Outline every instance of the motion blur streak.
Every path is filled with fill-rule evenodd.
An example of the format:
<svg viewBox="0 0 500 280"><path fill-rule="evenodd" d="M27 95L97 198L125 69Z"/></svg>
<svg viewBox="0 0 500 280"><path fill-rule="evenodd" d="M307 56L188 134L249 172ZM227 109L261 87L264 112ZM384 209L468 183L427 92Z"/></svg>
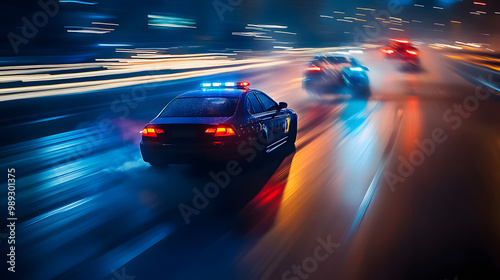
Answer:
<svg viewBox="0 0 500 280"><path fill-rule="evenodd" d="M68 94L83 93L90 91L102 90L136 85L169 81L173 81L181 79L186 79L231 72L240 71L247 69L265 68L288 63L287 61L277 61L273 62L258 63L249 65L223 68L208 70L201 70L181 73L160 75L152 75L130 78L115 79L112 84L107 81L84 82L52 85L50 86L36 86L19 88L5 89L0 89L0 101L6 101L30 98L51 96ZM7 94L10 93L15 93L16 92L21 92L18 94Z"/></svg>
<svg viewBox="0 0 500 280"><path fill-rule="evenodd" d="M82 199L64 206L52 211L29 220L22 224L22 226L29 226L42 220L54 215L65 212L84 204L95 198L91 197L89 198Z"/></svg>
<svg viewBox="0 0 500 280"><path fill-rule="evenodd" d="M142 18L147 29L150 10L116 17L84 12L85 21L65 26L96 24L116 30L108 34L69 34L63 29L65 36L98 36L95 42L79 55L43 56L31 55L0 59L2 64L24 64L0 67L1 169L16 168L16 197L18 217L17 271L22 279L202 279L275 280L300 266L304 278L291 273L289 279L389 280L410 279L499 279L500 272L500 113L498 55L487 50L497 46L462 42L481 42L475 38L421 40L417 48L422 67L412 68L399 60L385 57L377 38L356 46L343 42L321 45L296 44L285 39L298 39L316 32L317 24L323 21L352 26L363 21L339 22L327 17L373 17L371 4L359 2L359 7L324 1L328 11L310 12L307 28L297 28L294 22L266 21L249 17L236 28L232 17L246 16L251 2L242 1L221 23L230 41L258 39L250 36L233 36L233 32L250 31L277 40L251 46L211 41L198 33L214 27L196 18L193 28L171 28L171 21L189 20L189 16L161 16L163 28L154 34L197 34L195 44L134 42L118 31L136 22L128 17ZM252 89L261 90L277 101L286 102L298 115L298 134L295 149L280 150L256 160L249 156L237 160L240 174L227 176L225 164L171 165L164 168L152 168L142 160L139 148L142 129L177 95L200 88L201 84L225 83L233 81L249 81ZM358 97L353 89L336 96L331 88L322 95L309 94L303 87L304 74L314 55L331 52L355 56L369 71L371 96ZM187 226L178 206L205 203L197 191L215 183L227 186L189 217L191 222ZM417 24L403 14L384 15L372 24L402 24L407 31ZM315 254L319 239L338 245L328 254L318 261ZM437 10L426 4L416 8L444 14L449 6ZM66 5L95 9L106 4L87 5L73 2ZM467 19L454 17L463 23L451 25L459 35ZM445 141L431 142L437 129ZM197 6L195 11L205 15L210 12ZM331 27L317 31L328 35ZM86 42L88 37L70 37ZM351 67L361 73L364 67ZM343 28L340 34L354 31ZM6 201L5 191L0 200Z"/></svg>

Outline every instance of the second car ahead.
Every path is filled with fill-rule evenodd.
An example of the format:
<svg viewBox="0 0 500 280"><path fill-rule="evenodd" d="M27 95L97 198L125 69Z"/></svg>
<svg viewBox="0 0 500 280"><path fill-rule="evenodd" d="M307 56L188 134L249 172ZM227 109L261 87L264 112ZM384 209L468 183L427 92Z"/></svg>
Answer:
<svg viewBox="0 0 500 280"><path fill-rule="evenodd" d="M420 61L420 57L418 49L408 40L402 39L391 39L387 47L381 47L381 51L385 58L390 59L395 59L402 63L404 68L411 69L417 69L421 67Z"/></svg>
<svg viewBox="0 0 500 280"><path fill-rule="evenodd" d="M203 89L182 94L172 100L144 129L142 133L142 141L140 145L143 160L154 166L166 165L172 163L195 163L203 161L216 161L233 159L242 157L250 161L259 153L270 153L281 146L294 146L297 132L297 114L292 110L287 108L287 104L283 102L278 103L261 91L249 89L249 82L202 83Z"/></svg>

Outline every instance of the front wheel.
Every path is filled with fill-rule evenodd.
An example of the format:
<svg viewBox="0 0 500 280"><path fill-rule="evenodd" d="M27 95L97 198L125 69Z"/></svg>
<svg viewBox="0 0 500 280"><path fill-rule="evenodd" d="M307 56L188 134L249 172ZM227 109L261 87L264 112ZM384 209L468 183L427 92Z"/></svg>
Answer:
<svg viewBox="0 0 500 280"><path fill-rule="evenodd" d="M297 138L298 126L297 118L293 116L290 125L290 129L288 135L287 143L286 146L293 149L295 147L295 143Z"/></svg>
<svg viewBox="0 0 500 280"><path fill-rule="evenodd" d="M369 85L365 85L367 86L362 86L355 88L355 96L356 98L365 99L369 98L371 95L371 91Z"/></svg>
<svg viewBox="0 0 500 280"><path fill-rule="evenodd" d="M292 144L296 144L295 143L297 137L298 127L297 118L292 118L290 126L289 139L288 141Z"/></svg>

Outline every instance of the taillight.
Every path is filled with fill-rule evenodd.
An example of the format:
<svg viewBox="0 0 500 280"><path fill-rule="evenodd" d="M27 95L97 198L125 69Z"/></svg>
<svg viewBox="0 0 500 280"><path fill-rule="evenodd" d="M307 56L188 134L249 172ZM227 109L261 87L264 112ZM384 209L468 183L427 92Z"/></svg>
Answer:
<svg viewBox="0 0 500 280"><path fill-rule="evenodd" d="M406 50L407 53L412 55L416 55L419 54L415 51L410 50Z"/></svg>
<svg viewBox="0 0 500 280"><path fill-rule="evenodd" d="M395 41L401 43L407 44L410 42L408 40L396 39L395 40Z"/></svg>
<svg viewBox="0 0 500 280"><path fill-rule="evenodd" d="M161 129L150 127L145 127L142 132L142 135L148 137L157 137L157 134L163 133L165 132Z"/></svg>
<svg viewBox="0 0 500 280"><path fill-rule="evenodd" d="M314 65L310 66L308 66L307 69L309 71L321 71L321 67Z"/></svg>
<svg viewBox="0 0 500 280"><path fill-rule="evenodd" d="M205 133L212 134L216 137L227 136L232 136L236 135L235 131L234 130L231 126L227 125L220 125L216 127L207 128L205 131Z"/></svg>

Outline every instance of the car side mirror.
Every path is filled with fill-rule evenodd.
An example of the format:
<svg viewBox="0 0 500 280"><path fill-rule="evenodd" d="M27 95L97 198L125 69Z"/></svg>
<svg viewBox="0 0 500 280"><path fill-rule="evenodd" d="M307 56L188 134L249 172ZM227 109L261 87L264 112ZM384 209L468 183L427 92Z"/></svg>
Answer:
<svg viewBox="0 0 500 280"><path fill-rule="evenodd" d="M288 104L285 102L279 102L279 107L280 109L284 109L288 107Z"/></svg>

